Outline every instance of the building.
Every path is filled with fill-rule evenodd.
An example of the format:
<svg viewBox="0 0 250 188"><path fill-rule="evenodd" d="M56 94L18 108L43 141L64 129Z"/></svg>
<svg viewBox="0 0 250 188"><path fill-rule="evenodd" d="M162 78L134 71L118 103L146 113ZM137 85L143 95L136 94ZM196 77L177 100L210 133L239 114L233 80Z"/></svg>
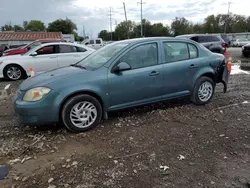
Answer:
<svg viewBox="0 0 250 188"><path fill-rule="evenodd" d="M74 43L75 41L75 39L74 34L63 34L63 38L65 41Z"/></svg>
<svg viewBox="0 0 250 188"><path fill-rule="evenodd" d="M27 44L35 40L40 39L63 39L63 36L61 32L17 32L8 31L4 32L0 32L0 46L1 44L16 45Z"/></svg>

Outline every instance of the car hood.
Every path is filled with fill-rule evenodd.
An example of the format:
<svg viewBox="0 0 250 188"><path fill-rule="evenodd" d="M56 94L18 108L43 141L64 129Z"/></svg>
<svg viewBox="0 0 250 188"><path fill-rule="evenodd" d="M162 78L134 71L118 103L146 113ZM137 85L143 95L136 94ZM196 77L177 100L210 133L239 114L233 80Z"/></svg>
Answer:
<svg viewBox="0 0 250 188"><path fill-rule="evenodd" d="M56 69L43 73L40 74L36 76L29 78L22 83L19 88L21 90L27 90L34 87L45 86L46 86L51 83L54 82L70 77L77 75L79 73L83 73L83 71L88 72L84 69L82 69L77 67L69 66L70 67L66 66L68 67L64 67L57 69Z"/></svg>
<svg viewBox="0 0 250 188"><path fill-rule="evenodd" d="M250 47L250 43L249 43L245 45L243 46L245 47Z"/></svg>

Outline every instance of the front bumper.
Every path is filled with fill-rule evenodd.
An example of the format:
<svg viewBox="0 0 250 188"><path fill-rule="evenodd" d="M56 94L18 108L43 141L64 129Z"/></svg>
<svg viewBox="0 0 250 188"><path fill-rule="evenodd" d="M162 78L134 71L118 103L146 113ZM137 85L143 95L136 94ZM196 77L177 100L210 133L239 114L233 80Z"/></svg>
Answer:
<svg viewBox="0 0 250 188"><path fill-rule="evenodd" d="M53 106L53 100L52 102L53 95L49 95L47 96L43 99L39 101L35 102L27 102L22 100L22 98L24 94L23 93L19 94L19 95L14 97L13 100L15 113L16 113L18 120L21 124L30 125L38 125L45 124L56 123L59 121L58 114L58 109Z"/></svg>

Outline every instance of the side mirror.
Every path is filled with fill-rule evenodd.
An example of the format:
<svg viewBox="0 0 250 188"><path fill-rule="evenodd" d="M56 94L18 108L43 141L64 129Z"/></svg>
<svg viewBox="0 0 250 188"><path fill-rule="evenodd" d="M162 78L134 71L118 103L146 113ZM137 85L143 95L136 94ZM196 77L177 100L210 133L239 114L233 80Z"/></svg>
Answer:
<svg viewBox="0 0 250 188"><path fill-rule="evenodd" d="M118 73L119 72L129 70L131 69L131 67L128 63L124 62L122 62L120 63L114 67L112 72Z"/></svg>
<svg viewBox="0 0 250 188"><path fill-rule="evenodd" d="M33 57L38 55L37 52L34 52L30 54L30 56L34 56Z"/></svg>

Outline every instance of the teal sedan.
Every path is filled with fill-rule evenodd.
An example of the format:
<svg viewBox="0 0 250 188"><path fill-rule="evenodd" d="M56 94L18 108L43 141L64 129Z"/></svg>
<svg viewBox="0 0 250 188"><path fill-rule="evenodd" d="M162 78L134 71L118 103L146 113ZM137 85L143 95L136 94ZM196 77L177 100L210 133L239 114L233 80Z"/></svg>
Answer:
<svg viewBox="0 0 250 188"><path fill-rule="evenodd" d="M77 132L85 131L96 127L102 119L107 119L109 112L151 103L183 97L189 97L192 102L197 105L203 105L209 102L213 96L216 84L220 82L224 84L224 93L226 91L229 73L224 56L220 54L216 54L211 52L201 45L191 40L165 37L157 37L155 38L145 38L126 40L115 42L107 45L93 53L84 59L73 65L57 69L29 78L22 83L19 88L18 93L14 100L14 108L20 122L26 124L46 124L62 122L70 131Z"/></svg>

